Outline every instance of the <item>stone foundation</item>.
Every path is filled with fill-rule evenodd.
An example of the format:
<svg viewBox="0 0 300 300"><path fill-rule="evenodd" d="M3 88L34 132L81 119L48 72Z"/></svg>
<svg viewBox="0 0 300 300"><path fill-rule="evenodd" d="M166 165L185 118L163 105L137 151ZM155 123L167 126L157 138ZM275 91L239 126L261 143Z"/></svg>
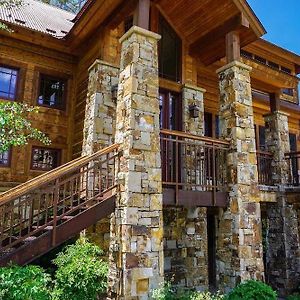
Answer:
<svg viewBox="0 0 300 300"><path fill-rule="evenodd" d="M208 258L207 251L208 247L207 242L207 221L206 208L192 208L188 209L177 207L167 207L163 209L164 229L164 260L165 280L171 281L173 285L191 289L202 290L208 290Z"/></svg>

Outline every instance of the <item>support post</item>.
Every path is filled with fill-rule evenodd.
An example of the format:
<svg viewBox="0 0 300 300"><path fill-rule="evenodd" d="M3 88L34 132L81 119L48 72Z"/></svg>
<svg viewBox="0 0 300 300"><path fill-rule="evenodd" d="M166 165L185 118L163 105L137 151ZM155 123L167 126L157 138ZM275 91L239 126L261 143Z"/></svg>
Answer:
<svg viewBox="0 0 300 300"><path fill-rule="evenodd" d="M163 244L162 193L160 146L160 139L158 77L158 61L157 44L160 36L154 33L138 27L134 25L120 40L122 45L117 110L116 142L120 144L121 155L120 160L120 169L118 175L120 189L117 194L116 207L112 222L111 229L109 288L109 299L149 299L153 289L158 288L163 279Z"/></svg>
<svg viewBox="0 0 300 300"><path fill-rule="evenodd" d="M300 280L300 262L298 220L297 211L292 205L287 202L287 196L285 190L290 170L288 162L285 159L285 153L290 152L288 115L278 110L279 106L279 97L275 95L271 95L271 113L265 116L266 130L266 144L268 151L273 154L272 171L273 180L278 189L276 199L276 203L268 204L267 209L268 226L266 260L266 268L267 280L275 289L279 291L280 296L284 297L299 286Z"/></svg>
<svg viewBox="0 0 300 300"><path fill-rule="evenodd" d="M230 63L234 61L240 61L240 39L239 32L237 31L230 31L226 36L226 53L227 63Z"/></svg>
<svg viewBox="0 0 300 300"><path fill-rule="evenodd" d="M229 205L220 215L219 228L217 246L217 254L218 282L221 289L227 291L234 287L242 281L250 279L264 280L263 256L261 226L261 217L259 201L258 178L253 114L252 99L250 76L251 67L237 61L234 61L217 71L219 75L220 99L220 124L221 136L230 142L230 147L227 159L227 173L229 189Z"/></svg>
<svg viewBox="0 0 300 300"><path fill-rule="evenodd" d="M150 12L150 0L138 0L138 4L136 10L134 18L134 24L139 27L144 29L149 30Z"/></svg>

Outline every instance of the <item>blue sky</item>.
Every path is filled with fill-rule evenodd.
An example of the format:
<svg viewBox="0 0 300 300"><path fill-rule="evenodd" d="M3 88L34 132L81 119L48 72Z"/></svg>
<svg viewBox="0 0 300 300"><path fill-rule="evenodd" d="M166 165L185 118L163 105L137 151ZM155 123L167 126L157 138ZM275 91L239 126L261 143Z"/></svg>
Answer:
<svg viewBox="0 0 300 300"><path fill-rule="evenodd" d="M248 2L259 18L268 32L263 38L282 47L294 52L300 56L300 19L299 15L300 9L300 0L248 0Z"/></svg>

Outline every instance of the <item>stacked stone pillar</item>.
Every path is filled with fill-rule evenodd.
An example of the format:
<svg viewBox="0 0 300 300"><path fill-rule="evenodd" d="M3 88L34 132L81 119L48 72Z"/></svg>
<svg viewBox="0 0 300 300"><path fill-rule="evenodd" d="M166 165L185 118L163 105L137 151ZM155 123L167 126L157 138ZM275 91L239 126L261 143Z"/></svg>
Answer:
<svg viewBox="0 0 300 300"><path fill-rule="evenodd" d="M84 155L91 154L109 145L113 144L115 127L116 105L115 101L112 98L112 87L118 84L119 76L119 68L106 62L97 59L89 69L89 76L88 91L86 105L84 125L84 133L82 153Z"/></svg>
<svg viewBox="0 0 300 300"><path fill-rule="evenodd" d="M158 70L157 43L160 36L144 29L134 26L121 38L122 48L117 109L116 134L115 141L120 144L121 155L118 176L120 187L116 201L116 208L111 227L110 263L109 284L109 299L148 299L153 289L158 287L163 280L163 246L162 195L160 145L159 104L158 95Z"/></svg>
<svg viewBox="0 0 300 300"><path fill-rule="evenodd" d="M299 236L297 212L292 205L287 203L287 198L285 190L290 170L289 165L285 159L285 153L290 152L289 134L288 119L288 115L279 111L275 111L270 114L265 116L266 130L266 143L268 150L273 154L272 171L272 176L274 183L278 189L276 203L268 204L267 209L268 226L266 262L266 280L275 288L279 291L280 295L285 296L294 289L299 286L300 276Z"/></svg>
<svg viewBox="0 0 300 300"><path fill-rule="evenodd" d="M243 63L234 61L217 71L219 75L220 99L220 124L221 136L230 142L229 153L227 157L227 169L229 192L229 203L227 208L220 214L219 227L217 246L217 266L218 282L221 289L226 291L236 286L239 282L251 279L264 280L264 275L262 241L261 228L261 218L259 198L257 164L251 88L250 77L251 68Z"/></svg>

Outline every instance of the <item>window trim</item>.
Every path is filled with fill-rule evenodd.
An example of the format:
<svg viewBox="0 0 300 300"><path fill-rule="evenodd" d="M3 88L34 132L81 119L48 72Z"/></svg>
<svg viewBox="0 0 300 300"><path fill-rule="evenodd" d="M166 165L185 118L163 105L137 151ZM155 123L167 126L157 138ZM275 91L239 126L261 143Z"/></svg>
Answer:
<svg viewBox="0 0 300 300"><path fill-rule="evenodd" d="M8 97L2 96L0 96L0 100L1 99L9 101L16 102L18 100L19 96L20 81L21 69L17 67L10 65L6 64L2 64L0 60L0 67L6 68L12 70L17 71L15 91L14 93L14 97L13 99Z"/></svg>
<svg viewBox="0 0 300 300"><path fill-rule="evenodd" d="M54 74L50 74L41 70L38 74L38 83L36 93L36 105L40 107L44 107L61 111L66 111L67 107L68 91L69 81L68 83L68 78L66 78L66 77ZM63 102L61 106L52 106L45 104L40 104L39 101L39 96L41 87L41 83L43 76L50 79L59 80L63 82L64 82L65 86L64 91L62 102Z"/></svg>
<svg viewBox="0 0 300 300"><path fill-rule="evenodd" d="M40 146L33 146L31 147L31 151L30 168L29 168L31 171L46 172L50 171L60 166L62 161L62 149L56 148L52 148ZM58 160L57 166L51 169L49 168L45 169L37 168L33 167L33 153L34 149L46 150L50 150L57 151L58 155L58 157L57 162Z"/></svg>
<svg viewBox="0 0 300 300"><path fill-rule="evenodd" d="M6 164L1 164L0 162L0 168L9 168L11 167L12 157L12 147L10 147L8 151L8 163Z"/></svg>

